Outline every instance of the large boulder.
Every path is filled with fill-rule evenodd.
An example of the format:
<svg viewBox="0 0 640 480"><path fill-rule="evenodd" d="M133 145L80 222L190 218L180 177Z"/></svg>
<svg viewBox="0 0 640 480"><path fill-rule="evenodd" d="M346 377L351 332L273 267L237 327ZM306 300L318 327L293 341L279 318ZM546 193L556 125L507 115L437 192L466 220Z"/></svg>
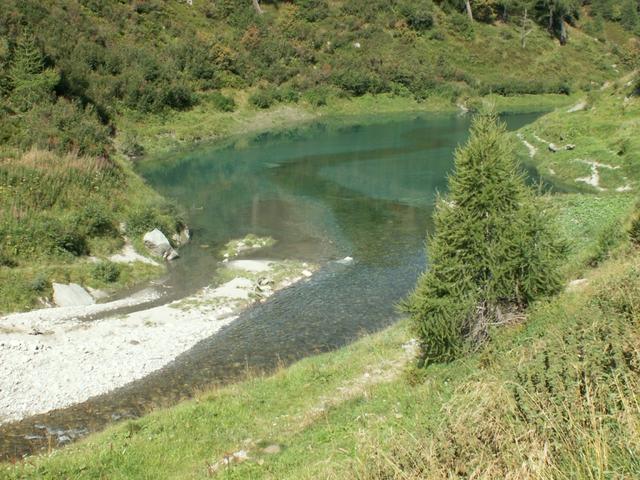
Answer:
<svg viewBox="0 0 640 480"><path fill-rule="evenodd" d="M172 260L179 257L178 253L173 249L169 241L163 233L159 229L155 229L149 232L144 235L143 240L146 247L154 254L168 260Z"/></svg>
<svg viewBox="0 0 640 480"><path fill-rule="evenodd" d="M73 283L66 285L65 284L53 283L53 299L55 304L60 307L87 306L95 303L94 299L84 288L77 284Z"/></svg>

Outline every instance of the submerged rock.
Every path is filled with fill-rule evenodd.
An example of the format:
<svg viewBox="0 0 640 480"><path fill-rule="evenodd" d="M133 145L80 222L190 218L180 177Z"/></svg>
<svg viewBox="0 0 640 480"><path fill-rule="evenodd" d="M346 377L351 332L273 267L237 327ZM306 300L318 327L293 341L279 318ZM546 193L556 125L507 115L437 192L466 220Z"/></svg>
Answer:
<svg viewBox="0 0 640 480"><path fill-rule="evenodd" d="M179 247L186 245L191 240L191 234L189 228L185 225L179 232L172 234L172 238L175 244Z"/></svg>
<svg viewBox="0 0 640 480"><path fill-rule="evenodd" d="M348 256L344 258L335 262L336 263L344 265L349 265L353 263L354 261L354 259L352 257Z"/></svg>
<svg viewBox="0 0 640 480"><path fill-rule="evenodd" d="M169 241L163 233L159 229L155 229L147 233L146 233L143 239L145 245L150 251L166 260L172 260L179 257L178 253L173 249Z"/></svg>
<svg viewBox="0 0 640 480"><path fill-rule="evenodd" d="M53 299L55 304L60 307L83 306L91 305L95 303L94 299L84 288L77 284L73 283L68 285L56 283L53 283Z"/></svg>

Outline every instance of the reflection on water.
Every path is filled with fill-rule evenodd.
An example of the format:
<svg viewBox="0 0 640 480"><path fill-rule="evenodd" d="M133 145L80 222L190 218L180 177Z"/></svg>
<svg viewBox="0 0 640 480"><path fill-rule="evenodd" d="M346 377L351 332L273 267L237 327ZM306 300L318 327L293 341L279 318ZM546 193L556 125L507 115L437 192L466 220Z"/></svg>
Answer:
<svg viewBox="0 0 640 480"><path fill-rule="evenodd" d="M468 118L444 115L403 117L345 126L327 123L235 140L224 147L204 148L177 156L169 161L143 165L142 173L155 188L185 208L194 234L194 242L181 251L182 258L171 266L168 285L176 296L188 294L209 283L219 262L214 253L227 241L250 233L275 237L277 244L258 255L271 258L295 258L325 265L310 281L284 290L265 303L249 308L238 320L184 354L163 369L115 391L65 409L30 418L0 428L0 453L11 458L47 445L51 437L54 445L65 443L119 419L137 417L153 406L170 404L187 397L195 389L240 378L246 371L267 371L282 363L287 364L307 355L339 347L365 333L378 330L397 320L396 303L408 293L424 265L424 242L436 193L444 190L454 148L467 136ZM532 114L508 117L510 128L518 127L536 118ZM349 255L356 260L349 266L334 261Z"/></svg>

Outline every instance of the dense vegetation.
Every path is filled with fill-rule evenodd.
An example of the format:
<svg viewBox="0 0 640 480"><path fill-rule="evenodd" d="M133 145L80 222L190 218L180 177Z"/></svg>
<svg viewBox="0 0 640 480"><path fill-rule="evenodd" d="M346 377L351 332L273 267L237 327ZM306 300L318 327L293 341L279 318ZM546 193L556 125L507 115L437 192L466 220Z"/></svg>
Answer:
<svg viewBox="0 0 640 480"><path fill-rule="evenodd" d="M208 101L224 112L235 109L235 101L220 91L224 89L254 89L249 102L259 110L280 102L306 101L313 105L323 105L331 95L355 96L388 92L422 99L437 94L452 98L494 92L506 95L529 93L567 93L576 89L589 89L612 74L612 63L621 66L633 62L634 48L622 34L606 35L603 19L617 23L632 32L638 25L626 12L637 11L637 2L611 2L596 0L589 7L597 16L585 18L581 2L566 0L486 0L473 2L473 22L463 13L464 1L361 1L339 2L313 1L277 2L265 5L261 15L248 2L237 0L184 2L151 0L129 2L77 0L48 2L3 0L0 12L0 82L2 143L23 148L36 146L58 152L107 157L112 150L110 138L117 117L125 112L144 114L190 109L197 102ZM568 22L577 27L583 21L603 37L603 44L588 42L578 31L565 50L557 50L549 38ZM605 61L608 51L614 55Z"/></svg>

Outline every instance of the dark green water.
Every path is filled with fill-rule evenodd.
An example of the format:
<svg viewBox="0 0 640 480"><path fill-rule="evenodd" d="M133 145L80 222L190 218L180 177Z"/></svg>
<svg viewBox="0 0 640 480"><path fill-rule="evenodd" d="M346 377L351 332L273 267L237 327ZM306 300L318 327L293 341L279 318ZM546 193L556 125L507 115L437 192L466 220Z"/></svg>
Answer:
<svg viewBox="0 0 640 480"><path fill-rule="evenodd" d="M189 396L194 389L238 379L248 370L268 371L281 363L287 364L308 355L337 348L365 333L385 328L399 318L394 305L408 293L425 266L424 243L436 194L445 190L447 173L451 170L454 148L466 138L470 119L453 115L405 116L375 120L321 123L286 131L236 139L223 147L210 147L173 155L171 159L142 165L141 172L151 185L186 209L194 241L181 251L182 258L171 266L167 284L171 299L191 293L210 282L219 263L214 253L229 240L251 233L276 238L276 245L255 255L264 258L294 258L321 264L321 269L308 281L291 287L243 313L238 320L182 355L161 370L106 395L99 396L81 404L0 427L0 455L11 458L44 447L47 433L59 444L100 429L117 419L137 417L153 406L171 404ZM538 117L530 114L505 117L510 128L515 129ZM350 266L334 262L346 256L355 258Z"/></svg>

